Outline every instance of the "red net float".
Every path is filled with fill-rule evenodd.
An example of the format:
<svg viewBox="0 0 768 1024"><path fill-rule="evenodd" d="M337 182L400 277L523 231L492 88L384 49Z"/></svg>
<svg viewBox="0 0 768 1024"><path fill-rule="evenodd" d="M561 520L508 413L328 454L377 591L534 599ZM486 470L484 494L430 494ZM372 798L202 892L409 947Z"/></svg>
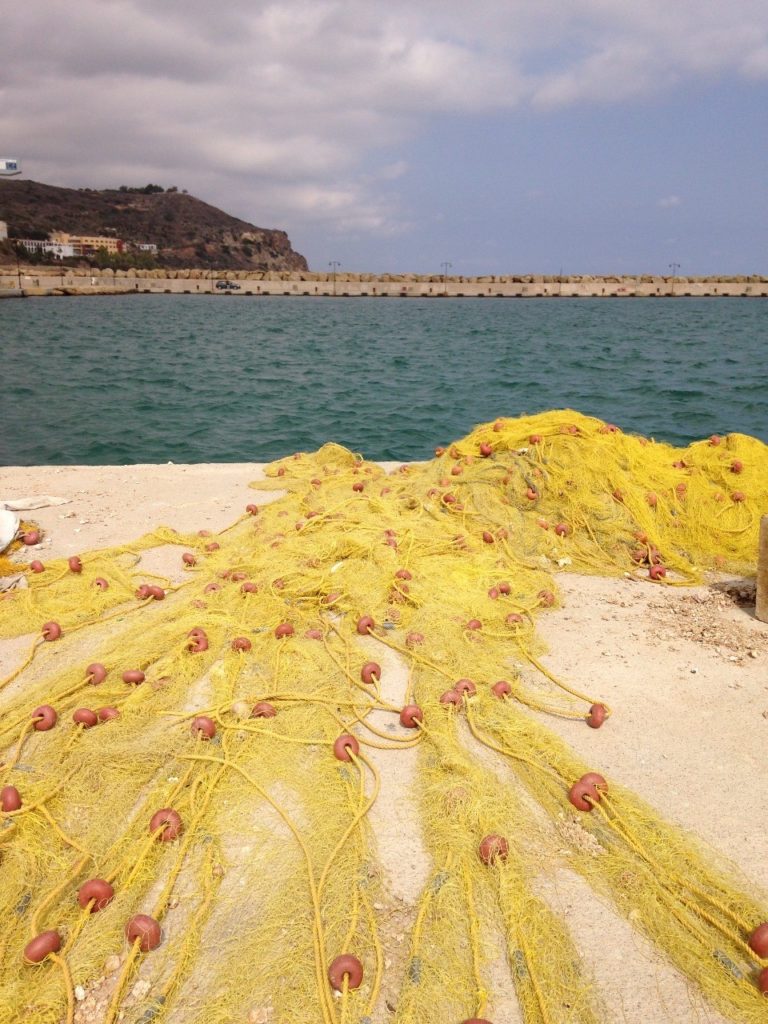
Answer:
<svg viewBox="0 0 768 1024"><path fill-rule="evenodd" d="M423 712L419 706L415 705L407 705L401 710L399 718L401 725L406 728L417 728L420 723L423 722Z"/></svg>
<svg viewBox="0 0 768 1024"><path fill-rule="evenodd" d="M448 705L452 705L456 707L460 707L462 703L462 699L461 695L452 689L445 692L440 696L439 701L441 704Z"/></svg>
<svg viewBox="0 0 768 1024"><path fill-rule="evenodd" d="M39 560L33 560L30 564L29 568L32 572L37 573L41 573L45 571L45 565Z"/></svg>
<svg viewBox="0 0 768 1024"><path fill-rule="evenodd" d="M760 957L764 959L768 957L768 923L764 922L754 929L749 938L748 943L751 949Z"/></svg>
<svg viewBox="0 0 768 1024"><path fill-rule="evenodd" d="M444 494L441 499L444 504L452 504L456 503L456 496L449 492Z"/></svg>
<svg viewBox="0 0 768 1024"><path fill-rule="evenodd" d="M351 734L342 734L334 741L333 750L334 755L338 760L348 762L352 760L350 753L356 757L359 753L359 743L355 736Z"/></svg>
<svg viewBox="0 0 768 1024"><path fill-rule="evenodd" d="M542 435L538 434L531 434L529 437L529 445L536 445L542 443L543 439Z"/></svg>
<svg viewBox="0 0 768 1024"><path fill-rule="evenodd" d="M599 729L603 724L607 716L607 707L603 704L598 703L592 705L586 718L586 722L589 727L595 729Z"/></svg>
<svg viewBox="0 0 768 1024"><path fill-rule="evenodd" d="M593 799L600 801L602 794L608 791L608 785L605 779L601 774L594 772L587 772L577 781L591 788Z"/></svg>
<svg viewBox="0 0 768 1024"><path fill-rule="evenodd" d="M182 563L189 566L193 566L197 564L197 559L194 553L190 552L184 552L182 555Z"/></svg>
<svg viewBox="0 0 768 1024"><path fill-rule="evenodd" d="M498 583L498 589L501 594L507 596L511 593L511 587L509 583L504 581Z"/></svg>
<svg viewBox="0 0 768 1024"><path fill-rule="evenodd" d="M246 637L235 637L231 643L231 649L235 651L246 652L250 651L252 648L252 642Z"/></svg>
<svg viewBox="0 0 768 1024"><path fill-rule="evenodd" d="M744 492L737 490L732 492L731 498L734 503L740 503L746 501L746 496Z"/></svg>
<svg viewBox="0 0 768 1024"><path fill-rule="evenodd" d="M407 634L406 639L406 645L410 650L417 646L423 645L425 639L423 633L412 631Z"/></svg>
<svg viewBox="0 0 768 1024"><path fill-rule="evenodd" d="M528 487L526 491L526 498L531 501L535 501L538 497L538 493L536 489L532 487Z"/></svg>
<svg viewBox="0 0 768 1024"><path fill-rule="evenodd" d="M480 858L484 864L490 865L494 863L498 860L506 860L508 855L509 849L508 841L502 836L495 834L490 834L483 838L479 846L478 851Z"/></svg>
<svg viewBox="0 0 768 1024"><path fill-rule="evenodd" d="M493 451L492 446L486 442L482 442L479 447L479 451L481 456L485 458L490 457Z"/></svg>
<svg viewBox="0 0 768 1024"><path fill-rule="evenodd" d="M99 590L104 591L109 589L109 583L104 577L98 577L93 580L93 585Z"/></svg>
<svg viewBox="0 0 768 1024"><path fill-rule="evenodd" d="M541 604L546 607L550 607L554 605L555 601L555 597L554 593L546 589L543 589L538 592L537 596Z"/></svg>
<svg viewBox="0 0 768 1024"><path fill-rule="evenodd" d="M242 583L241 588L241 592L246 593L256 593L258 589L256 584L251 581L247 581Z"/></svg>
<svg viewBox="0 0 768 1024"><path fill-rule="evenodd" d="M73 556L68 559L68 566L70 571L74 573L78 574L82 572L82 564L81 560L79 556Z"/></svg>
<svg viewBox="0 0 768 1024"><path fill-rule="evenodd" d="M50 954L58 952L61 947L61 938L58 932L54 930L49 930L41 933L36 936L26 945L23 955L25 961L29 963L36 964L42 963Z"/></svg>
<svg viewBox="0 0 768 1024"><path fill-rule="evenodd" d="M49 705L43 705L36 708L32 713L32 718L34 722L34 729L37 731L47 731L54 727L57 721L58 715L54 708Z"/></svg>
<svg viewBox="0 0 768 1024"><path fill-rule="evenodd" d="M435 457L439 458L445 454L446 448L442 446L437 446L434 450Z"/></svg>
<svg viewBox="0 0 768 1024"><path fill-rule="evenodd" d="M154 600L161 601L165 599L166 593L164 589L156 585L150 585L149 590L149 594Z"/></svg>
<svg viewBox="0 0 768 1024"><path fill-rule="evenodd" d="M602 434L606 434L617 433L619 429L615 424L609 423L604 423L599 429L598 427L598 432Z"/></svg>
<svg viewBox="0 0 768 1024"><path fill-rule="evenodd" d="M358 989L363 980L363 968L360 960L350 954L343 954L335 958L328 967L328 977L333 990L343 992L345 978L348 990Z"/></svg>
<svg viewBox="0 0 768 1024"><path fill-rule="evenodd" d="M38 544L40 542L42 535L40 531L36 529L32 529L27 531L21 536L21 540L24 545L31 546Z"/></svg>
<svg viewBox="0 0 768 1024"><path fill-rule="evenodd" d="M283 622L276 627L274 633L275 637L279 639L282 638L286 638L294 635L294 626L288 622Z"/></svg>
<svg viewBox="0 0 768 1024"><path fill-rule="evenodd" d="M454 685L453 689L460 695L466 694L469 696L473 696L476 692L476 685L471 679L463 678L456 683Z"/></svg>
<svg viewBox="0 0 768 1024"><path fill-rule="evenodd" d="M62 630L60 625L56 621L51 621L44 624L41 629L42 636L45 641L52 642L58 639L62 636Z"/></svg>
<svg viewBox="0 0 768 1024"><path fill-rule="evenodd" d="M356 628L357 633L361 635L367 635L374 629L375 625L374 619L370 616L362 616L357 621Z"/></svg>
<svg viewBox="0 0 768 1024"><path fill-rule="evenodd" d="M524 619L522 615L518 613L509 613L505 618L505 623L510 626L514 626L519 625L523 623Z"/></svg>
<svg viewBox="0 0 768 1024"><path fill-rule="evenodd" d="M216 734L216 724L209 716L198 716L193 719L190 729L193 736L211 740Z"/></svg>
<svg viewBox="0 0 768 1024"><path fill-rule="evenodd" d="M126 924L125 933L126 937L131 944L139 940L139 947L142 952L148 952L157 948L160 944L162 936L160 924L153 918L147 915L136 914Z"/></svg>
<svg viewBox="0 0 768 1024"><path fill-rule="evenodd" d="M137 588L135 592L135 597L141 601L150 599L152 596L150 586L149 584L144 583Z"/></svg>
<svg viewBox="0 0 768 1024"><path fill-rule="evenodd" d="M493 695L500 699L504 698L506 696L511 695L512 691L511 686L507 680L499 680L491 686L491 691Z"/></svg>
<svg viewBox="0 0 768 1024"><path fill-rule="evenodd" d="M738 459L734 459L730 465L730 471L735 474L740 474L743 470L743 462Z"/></svg>
<svg viewBox="0 0 768 1024"><path fill-rule="evenodd" d="M149 830L153 835L157 831L156 838L163 842L175 840L181 832L183 827L181 818L177 811L171 808L163 808L154 813L150 821Z"/></svg>
<svg viewBox="0 0 768 1024"><path fill-rule="evenodd" d="M221 545L217 542L213 541L205 545L204 548L206 552L211 553L216 551L220 549Z"/></svg>
<svg viewBox="0 0 768 1024"><path fill-rule="evenodd" d="M240 582L246 579L246 573L239 571L233 571L230 578L231 578L233 582Z"/></svg>
<svg viewBox="0 0 768 1024"><path fill-rule="evenodd" d="M465 629L472 631L477 631L482 629L482 621L473 618L466 623Z"/></svg>
<svg viewBox="0 0 768 1024"><path fill-rule="evenodd" d="M564 537L569 536L572 532L572 528L569 524L562 522L555 525L554 532L559 536Z"/></svg>
<svg viewBox="0 0 768 1024"><path fill-rule="evenodd" d="M495 539L492 533L488 531L484 531L482 535L483 542L487 544L491 544L495 543Z"/></svg>
<svg viewBox="0 0 768 1024"><path fill-rule="evenodd" d="M108 706L100 709L96 712L100 722L106 722L115 720L120 717L120 713L117 708Z"/></svg>
<svg viewBox="0 0 768 1024"><path fill-rule="evenodd" d="M80 906L85 909L91 903L90 912L95 913L106 908L114 896L114 887L103 879L95 878L87 881L79 888L77 898Z"/></svg>
<svg viewBox="0 0 768 1024"><path fill-rule="evenodd" d="M352 486L353 492L361 493L364 489L364 483L360 481L356 481Z"/></svg>
<svg viewBox="0 0 768 1024"><path fill-rule="evenodd" d="M381 666L375 662L371 661L364 664L361 669L361 679L363 683L370 685L378 681L381 675Z"/></svg>
<svg viewBox="0 0 768 1024"><path fill-rule="evenodd" d="M500 592L497 587L492 587L488 589L488 597L493 600L497 600L500 596Z"/></svg>
<svg viewBox="0 0 768 1024"><path fill-rule="evenodd" d="M206 585L204 589L204 593L213 593L221 590L221 585L215 582L211 582Z"/></svg>
<svg viewBox="0 0 768 1024"><path fill-rule="evenodd" d="M305 631L304 637L308 639L318 640L322 640L323 634L321 630L317 628L310 628Z"/></svg>
<svg viewBox="0 0 768 1024"><path fill-rule="evenodd" d="M254 516L259 513L259 508L256 504L250 503L246 505L246 511L249 515Z"/></svg>
<svg viewBox="0 0 768 1024"><path fill-rule="evenodd" d="M655 564L650 567L648 575L651 580L660 580L666 577L667 573L666 567L660 564Z"/></svg>
<svg viewBox="0 0 768 1024"><path fill-rule="evenodd" d="M722 437L718 435L714 434L710 436L708 443L712 447L719 446L722 442Z"/></svg>
<svg viewBox="0 0 768 1024"><path fill-rule="evenodd" d="M3 787L0 791L0 810L7 813L21 809L22 803L20 794L17 788L11 785Z"/></svg>
<svg viewBox="0 0 768 1024"><path fill-rule="evenodd" d="M768 968L764 968L758 976L757 982L759 991L764 995L768 995Z"/></svg>
<svg viewBox="0 0 768 1024"><path fill-rule="evenodd" d="M122 678L125 683L131 685L138 685L144 682L146 677L143 671L136 669L127 670L122 673Z"/></svg>
<svg viewBox="0 0 768 1024"><path fill-rule="evenodd" d="M458 465L454 465L451 469L451 475L456 476L461 475L463 471L462 467Z"/></svg>
<svg viewBox="0 0 768 1024"><path fill-rule="evenodd" d="M187 636L191 638L202 637L207 637L206 631L201 627L195 627L188 631Z"/></svg>
<svg viewBox="0 0 768 1024"><path fill-rule="evenodd" d="M85 728L91 728L98 724L98 715L93 711L86 708L78 708L73 714L73 721L77 724L81 725Z"/></svg>
<svg viewBox="0 0 768 1024"><path fill-rule="evenodd" d="M412 573L408 569L402 568L397 570L395 574L396 578L404 580L409 581L413 579Z"/></svg>
<svg viewBox="0 0 768 1024"><path fill-rule="evenodd" d="M652 508L656 508L658 504L658 496L653 492L648 492L646 495L646 500L648 505Z"/></svg>
<svg viewBox="0 0 768 1024"><path fill-rule="evenodd" d="M582 811L591 811L598 798L595 794L593 786L580 780L572 785L568 794L568 799L573 806Z"/></svg>
<svg viewBox="0 0 768 1024"><path fill-rule="evenodd" d="M186 646L188 651L192 653L201 653L207 651L209 647L208 637L202 631L201 633L190 637L187 642Z"/></svg>
<svg viewBox="0 0 768 1024"><path fill-rule="evenodd" d="M202 538L211 536L211 531L206 529L202 529L197 531L197 536Z"/></svg>
<svg viewBox="0 0 768 1024"><path fill-rule="evenodd" d="M251 717L256 718L274 718L277 713L275 708L271 703L264 701L260 701L255 704L251 712Z"/></svg>

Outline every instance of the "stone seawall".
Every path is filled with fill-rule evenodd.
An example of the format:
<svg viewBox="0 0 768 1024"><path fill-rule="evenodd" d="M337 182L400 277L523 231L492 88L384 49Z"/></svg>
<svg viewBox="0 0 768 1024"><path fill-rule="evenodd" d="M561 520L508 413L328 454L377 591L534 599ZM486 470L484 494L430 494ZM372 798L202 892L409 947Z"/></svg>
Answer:
<svg viewBox="0 0 768 1024"><path fill-rule="evenodd" d="M88 271L30 266L17 268L0 267L0 297L113 294L212 294L225 297L285 295L289 296L386 297L431 298L469 297L549 298L560 297L768 297L768 277L740 277L571 276L562 278L539 275L514 276L452 277L413 275L374 275L337 272L336 276L309 272L234 272L216 273L202 270L156 271Z"/></svg>

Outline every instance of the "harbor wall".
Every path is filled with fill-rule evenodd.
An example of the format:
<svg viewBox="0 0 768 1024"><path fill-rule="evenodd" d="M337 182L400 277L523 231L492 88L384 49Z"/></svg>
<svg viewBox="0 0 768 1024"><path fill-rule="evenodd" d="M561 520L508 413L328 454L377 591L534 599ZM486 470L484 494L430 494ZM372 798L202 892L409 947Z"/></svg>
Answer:
<svg viewBox="0 0 768 1024"><path fill-rule="evenodd" d="M9 267L0 267L0 297L111 294L213 294L222 297L265 296L409 297L413 298L488 297L528 298L619 297L768 297L768 277L721 277L590 276L548 277L543 275L466 277L385 274L379 275L338 272L334 275L309 272L214 272L205 270L151 271L90 271L78 269L31 266ZM216 287L223 281L236 286L229 288Z"/></svg>

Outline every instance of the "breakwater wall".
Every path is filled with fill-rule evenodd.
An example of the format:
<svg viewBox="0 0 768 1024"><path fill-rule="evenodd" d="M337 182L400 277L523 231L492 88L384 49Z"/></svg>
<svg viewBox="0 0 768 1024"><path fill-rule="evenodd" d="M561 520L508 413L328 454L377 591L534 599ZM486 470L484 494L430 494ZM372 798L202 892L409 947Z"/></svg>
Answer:
<svg viewBox="0 0 768 1024"><path fill-rule="evenodd" d="M78 269L28 266L12 267L0 267L0 297L113 294L213 294L222 297L271 296L404 297L408 298L495 297L523 298L590 297L768 297L768 278L760 276L740 277L585 276L551 277L542 275L469 277L383 274L288 272L262 272L190 270L89 271Z"/></svg>

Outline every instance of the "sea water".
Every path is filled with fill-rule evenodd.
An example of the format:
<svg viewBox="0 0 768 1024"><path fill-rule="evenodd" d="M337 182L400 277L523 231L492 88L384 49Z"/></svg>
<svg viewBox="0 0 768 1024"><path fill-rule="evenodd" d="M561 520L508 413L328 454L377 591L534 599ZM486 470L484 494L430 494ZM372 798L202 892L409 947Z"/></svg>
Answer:
<svg viewBox="0 0 768 1024"><path fill-rule="evenodd" d="M462 436L479 422L567 406L616 423L624 429L680 444L714 433L741 431L768 441L768 300L715 298L623 299L475 299L315 298L133 295L13 300L0 302L0 464L114 464L144 462L267 461L334 440L373 459L417 460L430 457L434 447Z"/></svg>

